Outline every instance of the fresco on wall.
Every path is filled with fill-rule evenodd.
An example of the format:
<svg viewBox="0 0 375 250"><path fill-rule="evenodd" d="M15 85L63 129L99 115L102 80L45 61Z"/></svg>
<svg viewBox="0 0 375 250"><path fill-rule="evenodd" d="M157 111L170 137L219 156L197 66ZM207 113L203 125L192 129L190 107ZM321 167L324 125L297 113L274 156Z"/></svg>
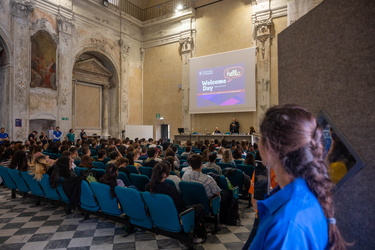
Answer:
<svg viewBox="0 0 375 250"><path fill-rule="evenodd" d="M54 90L58 89L57 88L56 83L56 50L57 46L48 32L42 31L38 31L31 39L31 80L30 87L35 87L50 88Z"/></svg>

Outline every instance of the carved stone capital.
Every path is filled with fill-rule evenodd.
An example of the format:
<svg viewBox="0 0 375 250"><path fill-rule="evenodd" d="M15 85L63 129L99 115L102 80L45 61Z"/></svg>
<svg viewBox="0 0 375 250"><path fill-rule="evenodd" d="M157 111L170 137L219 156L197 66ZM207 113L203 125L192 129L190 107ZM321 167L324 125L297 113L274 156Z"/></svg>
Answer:
<svg viewBox="0 0 375 250"><path fill-rule="evenodd" d="M12 1L11 2L11 12L13 16L16 16L27 20L30 14L34 9L31 2L30 1L22 0L14 0Z"/></svg>
<svg viewBox="0 0 375 250"><path fill-rule="evenodd" d="M193 38L191 37L183 37L185 38L180 38L179 40L180 46L181 44L180 51L182 53L190 53L192 51L193 43Z"/></svg>
<svg viewBox="0 0 375 250"><path fill-rule="evenodd" d="M130 50L130 46L123 41L123 39L120 39L118 42L119 47L120 45L121 53L124 54L128 55Z"/></svg>
<svg viewBox="0 0 375 250"><path fill-rule="evenodd" d="M69 19L59 14L57 16L58 31L61 32L68 34L72 34L72 31L74 27L74 23L72 19Z"/></svg>
<svg viewBox="0 0 375 250"><path fill-rule="evenodd" d="M193 48L193 38L189 36L188 37L184 37L179 39L180 47L180 51L183 61L184 64L186 64L188 63L188 59L192 56L191 55Z"/></svg>

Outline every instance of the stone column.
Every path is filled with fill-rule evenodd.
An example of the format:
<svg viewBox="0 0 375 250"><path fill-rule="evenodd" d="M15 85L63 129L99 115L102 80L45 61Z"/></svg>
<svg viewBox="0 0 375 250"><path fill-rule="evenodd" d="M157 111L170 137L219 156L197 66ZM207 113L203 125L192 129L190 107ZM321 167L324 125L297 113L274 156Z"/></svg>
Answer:
<svg viewBox="0 0 375 250"><path fill-rule="evenodd" d="M105 135L103 136L108 137L109 133L108 131L109 125L109 95L110 85L108 84L103 86L103 118L102 125L103 123L102 131L102 135Z"/></svg>
<svg viewBox="0 0 375 250"><path fill-rule="evenodd" d="M11 123L14 126L15 119L20 118L24 118L22 122L22 127L14 127L11 137L12 140L20 140L22 141L26 139L28 134L29 120L28 103L30 83L31 76L30 67L30 26L29 17L34 8L29 1L12 0L11 3L12 23L13 27L14 55L14 83L12 87L12 92L10 102L11 111L10 114ZM10 132L12 130L8 128Z"/></svg>
<svg viewBox="0 0 375 250"><path fill-rule="evenodd" d="M179 40L180 46L180 52L182 59L183 64L182 65L182 80L181 85L183 93L182 102L182 126L191 130L191 117L189 113L189 103L190 81L190 74L189 59L193 56L194 48L195 24L195 18L189 18L181 21L181 36Z"/></svg>
<svg viewBox="0 0 375 250"><path fill-rule="evenodd" d="M257 88L257 106L258 126L260 119L264 117L265 112L270 106L270 83L271 74L270 69L271 65L270 52L270 46L271 32L272 22L270 18L265 20L255 22L255 30L257 50L257 74L256 78Z"/></svg>
<svg viewBox="0 0 375 250"><path fill-rule="evenodd" d="M119 129L120 131L125 129L125 125L127 124L129 119L128 114L128 99L129 79L129 75L127 74L127 70L129 66L129 61L128 61L130 50L130 46L121 38L118 43L120 47L120 70L119 93L119 101L120 105L119 110ZM116 134L117 137L120 138L122 137L118 134Z"/></svg>
<svg viewBox="0 0 375 250"><path fill-rule="evenodd" d="M73 55L73 36L74 28L73 20L58 14L57 19L59 41L57 51L58 49L57 68L57 77L56 81L58 94L58 108L56 120L56 126L60 126L62 131L67 131L74 126L73 121L73 98L72 94L74 90L74 84L72 84L72 69L71 65L74 64L74 58L67 55ZM70 120L62 120L62 117L66 117Z"/></svg>

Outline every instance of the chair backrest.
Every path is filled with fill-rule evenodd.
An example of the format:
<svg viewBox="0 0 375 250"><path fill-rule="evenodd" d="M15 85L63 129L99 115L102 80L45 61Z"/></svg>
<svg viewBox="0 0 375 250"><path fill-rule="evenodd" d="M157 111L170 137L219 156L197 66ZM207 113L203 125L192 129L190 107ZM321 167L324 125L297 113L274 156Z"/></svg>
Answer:
<svg viewBox="0 0 375 250"><path fill-rule="evenodd" d="M99 181L101 177L105 174L106 171L103 169L93 168L93 169L96 173L96 179Z"/></svg>
<svg viewBox="0 0 375 250"><path fill-rule="evenodd" d="M133 165L129 165L125 167L129 170L130 173L139 174L137 167L136 167Z"/></svg>
<svg viewBox="0 0 375 250"><path fill-rule="evenodd" d="M57 191L57 189L52 188L50 184L49 179L50 176L47 174L43 174L43 176L40 182L39 182L45 194L46 198L53 200L59 200L61 199L59 194Z"/></svg>
<svg viewBox="0 0 375 250"><path fill-rule="evenodd" d="M57 190L60 196L62 201L67 204L70 204L69 198L67 196L64 190L62 185L60 183L57 188Z"/></svg>
<svg viewBox="0 0 375 250"><path fill-rule="evenodd" d="M238 167L237 168L244 172L247 175L251 178L253 174L255 167L256 166L241 164L240 164L236 166Z"/></svg>
<svg viewBox="0 0 375 250"><path fill-rule="evenodd" d="M145 189L145 185L150 182L150 179L145 175L139 175L131 173L130 176L130 180L132 184L133 185L137 187L139 191L144 191Z"/></svg>
<svg viewBox="0 0 375 250"><path fill-rule="evenodd" d="M222 163L218 162L220 163L215 163L220 166L222 170L226 168L232 167L233 166L229 163Z"/></svg>
<svg viewBox="0 0 375 250"><path fill-rule="evenodd" d="M91 182L90 185L99 204L101 211L107 214L117 216L122 214L122 212L118 207L118 201L116 197L112 197L110 194L110 187L109 185L97 182Z"/></svg>
<svg viewBox="0 0 375 250"><path fill-rule="evenodd" d="M143 155L139 157L139 160L146 160L148 158L147 155Z"/></svg>
<svg viewBox="0 0 375 250"><path fill-rule="evenodd" d="M7 167L8 173L16 185L18 190L22 192L26 193L30 191L30 189L25 181L22 177L20 173L17 169L12 169L8 168Z"/></svg>
<svg viewBox="0 0 375 250"><path fill-rule="evenodd" d="M233 161L237 164L235 165L241 164L245 161L242 160L235 160Z"/></svg>
<svg viewBox="0 0 375 250"><path fill-rule="evenodd" d="M148 216L145 209L145 205L141 196L140 192L132 188L126 188L117 186L115 189L116 195L118 199L125 214L129 216L130 222L134 225L150 229L154 226L150 216Z"/></svg>
<svg viewBox="0 0 375 250"><path fill-rule="evenodd" d="M176 187L176 185L174 181L170 179L166 179L165 182L166 183L174 187Z"/></svg>
<svg viewBox="0 0 375 250"><path fill-rule="evenodd" d="M210 172L213 172L219 174L217 170L214 169L202 168L202 173L206 174Z"/></svg>
<svg viewBox="0 0 375 250"><path fill-rule="evenodd" d="M103 159L103 163L105 164L111 160L111 158L107 157Z"/></svg>
<svg viewBox="0 0 375 250"><path fill-rule="evenodd" d="M80 167L76 167L74 168L74 172L75 172L77 176L81 176L82 171L85 170L86 170L86 168Z"/></svg>
<svg viewBox="0 0 375 250"><path fill-rule="evenodd" d="M140 173L140 174L148 176L150 179L152 175L152 171L154 169L150 167L140 166L138 169Z"/></svg>
<svg viewBox="0 0 375 250"><path fill-rule="evenodd" d="M142 195L146 204L148 208L152 219L154 223L155 227L165 230L173 232L178 232L182 231L182 227L179 221L179 218L177 210L171 197L167 195L163 194L156 194L148 192L144 192Z"/></svg>
<svg viewBox="0 0 375 250"><path fill-rule="evenodd" d="M172 171L170 171L170 175L177 175L176 172Z"/></svg>
<svg viewBox="0 0 375 250"><path fill-rule="evenodd" d="M185 172L186 171L180 171L180 178L182 178Z"/></svg>
<svg viewBox="0 0 375 250"><path fill-rule="evenodd" d="M95 199L94 193L93 192L89 184L86 180L82 180L81 185L81 193L80 197L81 207L82 208L88 211L95 212L99 210L100 208Z"/></svg>
<svg viewBox="0 0 375 250"><path fill-rule="evenodd" d="M238 186L242 191L243 181L243 177L244 179L243 172L239 169L234 169L231 173L230 175L225 174L233 186Z"/></svg>
<svg viewBox="0 0 375 250"><path fill-rule="evenodd" d="M91 155L92 156L97 156L98 155L98 151L95 149L90 149Z"/></svg>
<svg viewBox="0 0 375 250"><path fill-rule="evenodd" d="M2 166L0 166L0 175L2 178L6 186L11 189L17 189L17 185L16 184L13 180L9 174L7 169L9 168Z"/></svg>
<svg viewBox="0 0 375 250"><path fill-rule="evenodd" d="M105 164L101 162L97 162L93 161L92 163L93 167L100 169L105 169Z"/></svg>
<svg viewBox="0 0 375 250"><path fill-rule="evenodd" d="M124 173L124 172L120 172L119 171L118 176L117 178L122 180L125 186L127 187L131 185L130 181L127 175L127 174Z"/></svg>
<svg viewBox="0 0 375 250"><path fill-rule="evenodd" d="M58 159L59 158L59 154L53 153L49 153L49 158L54 159Z"/></svg>
<svg viewBox="0 0 375 250"><path fill-rule="evenodd" d="M34 175L29 175L31 174L27 171L23 172L22 171L20 172L23 178L24 178L30 189L32 194L36 196L44 197L45 195L45 194L41 187L39 183L40 182L35 179L34 180Z"/></svg>
<svg viewBox="0 0 375 250"><path fill-rule="evenodd" d="M208 197L205 189L203 185L200 183L181 181L179 184L180 189L182 197L186 205L200 204L204 205L205 209L204 212L205 214L209 214L211 210Z"/></svg>
<svg viewBox="0 0 375 250"><path fill-rule="evenodd" d="M74 160L75 165L78 167L80 165L81 161L82 160Z"/></svg>

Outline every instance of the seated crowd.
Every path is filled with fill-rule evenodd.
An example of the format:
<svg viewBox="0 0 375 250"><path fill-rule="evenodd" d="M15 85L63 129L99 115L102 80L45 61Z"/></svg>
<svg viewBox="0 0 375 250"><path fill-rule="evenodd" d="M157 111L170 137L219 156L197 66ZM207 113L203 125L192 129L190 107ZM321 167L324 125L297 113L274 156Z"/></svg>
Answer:
<svg viewBox="0 0 375 250"><path fill-rule="evenodd" d="M63 184L64 189L72 204L79 204L79 198L75 193L77 181L84 179L103 183L110 186L110 196L115 197L115 186L126 187L125 183L119 178L119 172L124 172L129 178L132 172L129 166L133 166L138 170L141 166L152 168L152 173L150 181L144 188L152 193L160 193L169 195L173 200L179 212L184 211L187 206L182 199L179 185L181 181L198 183L202 184L209 198L223 195L223 191L218 180L213 178L215 174L222 175L225 171L217 164L224 163L235 169L239 164L255 166L255 159L259 158L256 144L252 145L248 142L208 140L194 143L188 141L184 147L160 140L156 141L152 139L139 139L131 140L127 138L122 140L114 138L108 139L87 139L83 141L79 139L74 143L70 140L41 142L36 139L24 143L19 141L15 142L6 141L0 145L0 165L21 171L28 171L38 181L42 180L43 174L48 174L51 187L56 188L59 184ZM205 240L205 227L202 204L194 204L195 218L195 234L194 242L199 243ZM247 192L249 188L249 180L251 176L246 176L248 185L240 188ZM202 173L202 169L214 170L214 175ZM103 164L104 174L98 171L97 163ZM165 183L167 179L173 181L175 187ZM83 168L79 175L75 168ZM127 188L139 189L135 186L131 185ZM239 217L235 224L239 226ZM221 216L221 222L226 221Z"/></svg>

